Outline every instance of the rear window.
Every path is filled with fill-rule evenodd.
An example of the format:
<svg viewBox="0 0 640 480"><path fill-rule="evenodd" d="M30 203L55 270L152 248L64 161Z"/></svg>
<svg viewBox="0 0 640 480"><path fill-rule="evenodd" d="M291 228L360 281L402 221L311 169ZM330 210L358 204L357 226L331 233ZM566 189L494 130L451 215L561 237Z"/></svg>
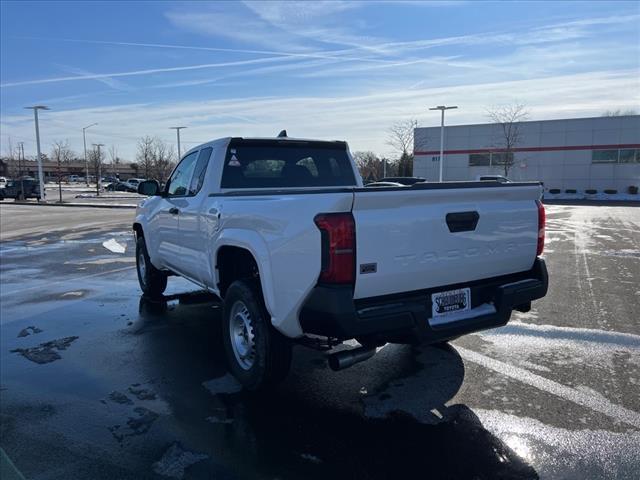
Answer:
<svg viewBox="0 0 640 480"><path fill-rule="evenodd" d="M273 142L240 141L230 143L225 160L221 185L222 188L245 188L250 189L273 188L306 187L354 186L356 182L346 148L334 143L281 141Z"/></svg>

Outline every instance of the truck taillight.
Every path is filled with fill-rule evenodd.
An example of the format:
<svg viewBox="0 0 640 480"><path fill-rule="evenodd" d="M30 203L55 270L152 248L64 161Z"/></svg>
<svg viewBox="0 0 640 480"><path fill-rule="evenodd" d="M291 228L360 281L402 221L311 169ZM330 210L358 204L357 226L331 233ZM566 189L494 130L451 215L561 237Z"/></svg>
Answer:
<svg viewBox="0 0 640 480"><path fill-rule="evenodd" d="M317 215L314 221L321 232L322 256L322 264L319 282L335 284L353 284L355 279L355 223L351 213L330 213Z"/></svg>
<svg viewBox="0 0 640 480"><path fill-rule="evenodd" d="M537 251L536 255L539 256L543 253L544 247L545 236L545 232L546 216L544 206L540 201L536 201L538 209L538 230L537 247Z"/></svg>

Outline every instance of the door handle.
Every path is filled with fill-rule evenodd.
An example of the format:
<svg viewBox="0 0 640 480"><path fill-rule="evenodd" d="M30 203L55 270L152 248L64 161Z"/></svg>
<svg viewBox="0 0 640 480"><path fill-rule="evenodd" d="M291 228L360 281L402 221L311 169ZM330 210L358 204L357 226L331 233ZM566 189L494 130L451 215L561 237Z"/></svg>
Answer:
<svg viewBox="0 0 640 480"><path fill-rule="evenodd" d="M173 215L176 215L180 213L180 210L178 208L174 207L173 207L169 209L169 213Z"/></svg>

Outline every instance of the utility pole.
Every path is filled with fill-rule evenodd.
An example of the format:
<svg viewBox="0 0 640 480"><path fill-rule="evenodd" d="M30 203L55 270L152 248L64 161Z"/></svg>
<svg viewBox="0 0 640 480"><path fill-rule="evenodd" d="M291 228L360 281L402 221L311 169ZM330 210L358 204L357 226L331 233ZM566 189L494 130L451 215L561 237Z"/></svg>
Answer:
<svg viewBox="0 0 640 480"><path fill-rule="evenodd" d="M98 198L100 193L101 179L100 181L101 173L101 152L100 148L105 145L103 144L93 144L94 147L97 147L96 173L96 191Z"/></svg>
<svg viewBox="0 0 640 480"><path fill-rule="evenodd" d="M87 188L89 185L89 168L87 156L86 143L86 138L85 131L89 128L93 126L98 125L97 122L82 128L83 136L84 151L84 155L86 171L85 180Z"/></svg>
<svg viewBox="0 0 640 480"><path fill-rule="evenodd" d="M444 118L445 110L453 109L457 109L457 106L445 106L441 105L436 107L429 108L429 110L441 110L441 132L440 147L439 170L439 182L443 182L443 174L444 152Z"/></svg>
<svg viewBox="0 0 640 480"><path fill-rule="evenodd" d="M20 177L21 188L21 192L24 192L24 177L23 173L24 151L24 142L19 142L20 150L19 149L18 168L18 174Z"/></svg>
<svg viewBox="0 0 640 480"><path fill-rule="evenodd" d="M175 127L170 127L170 129L174 129L176 130L177 138L178 159L179 162L181 155L180 133L180 130L183 129L188 128L184 126L177 126Z"/></svg>
<svg viewBox="0 0 640 480"><path fill-rule="evenodd" d="M43 174L39 131L38 110L49 110L49 107L41 105L36 105L29 107L25 107L25 109L32 109L34 113L35 128L36 140L37 158L39 183L40 189L40 201L46 201L44 183L45 179Z"/></svg>

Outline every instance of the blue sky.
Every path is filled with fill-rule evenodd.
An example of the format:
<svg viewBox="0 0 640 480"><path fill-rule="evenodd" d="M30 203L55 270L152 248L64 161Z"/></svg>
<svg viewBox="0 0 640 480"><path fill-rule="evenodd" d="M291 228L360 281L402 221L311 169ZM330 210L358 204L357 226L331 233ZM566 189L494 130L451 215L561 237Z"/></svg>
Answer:
<svg viewBox="0 0 640 480"><path fill-rule="evenodd" d="M82 152L82 127L97 122L88 132L88 141L117 146L120 156L133 161L137 138L152 134L173 142L172 125L186 125L181 138L187 147L223 136L272 136L285 127L292 136L348 140L354 150L372 150L380 154L391 153L386 141L388 126L402 119L416 118L421 126L439 125L439 116L426 107L446 103L460 106L447 117L450 124L485 122L487 108L517 102L527 105L532 119L596 116L609 109L638 109L640 102L640 2L343 2L339 1L293 2L1 2L0 49L1 152L5 155L9 142L24 141L27 156L35 153L32 115L22 107L42 102L53 109L40 115L43 150L48 152L54 141L67 139L74 151Z"/></svg>

